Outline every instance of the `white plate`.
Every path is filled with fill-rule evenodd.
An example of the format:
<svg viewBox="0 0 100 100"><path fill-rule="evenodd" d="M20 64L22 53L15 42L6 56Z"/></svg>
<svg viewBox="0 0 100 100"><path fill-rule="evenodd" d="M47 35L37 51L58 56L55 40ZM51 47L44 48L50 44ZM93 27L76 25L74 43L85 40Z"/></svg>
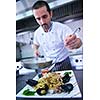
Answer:
<svg viewBox="0 0 100 100"><path fill-rule="evenodd" d="M52 94L51 93L47 93L46 95L41 96L36 93L35 94L34 96L27 96L23 95L23 91L27 89L29 89L33 91L34 90L31 86L27 85L16 95L16 97L25 98L78 98L82 97L82 94L81 93L77 82L73 71L72 70L69 70L65 71L57 71L58 74L58 72L61 73L62 76L65 72L71 72L71 76L70 74L71 78L70 81L67 83L72 83L74 87L73 89L69 94L65 92ZM38 76L37 75L34 79L34 80L38 80Z"/></svg>

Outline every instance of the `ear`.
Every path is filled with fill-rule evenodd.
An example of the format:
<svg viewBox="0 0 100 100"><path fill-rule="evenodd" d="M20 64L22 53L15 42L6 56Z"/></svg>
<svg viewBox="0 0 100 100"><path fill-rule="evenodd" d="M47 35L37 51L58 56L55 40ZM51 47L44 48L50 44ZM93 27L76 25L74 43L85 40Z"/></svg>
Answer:
<svg viewBox="0 0 100 100"><path fill-rule="evenodd" d="M50 13L52 19L53 14L52 10Z"/></svg>

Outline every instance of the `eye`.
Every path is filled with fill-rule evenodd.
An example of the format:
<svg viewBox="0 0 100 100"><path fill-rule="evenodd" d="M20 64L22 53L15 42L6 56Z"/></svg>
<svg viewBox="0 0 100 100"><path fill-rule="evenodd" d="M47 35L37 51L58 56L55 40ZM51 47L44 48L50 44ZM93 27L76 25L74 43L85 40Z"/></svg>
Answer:
<svg viewBox="0 0 100 100"><path fill-rule="evenodd" d="M40 18L36 18L36 20L40 20Z"/></svg>
<svg viewBox="0 0 100 100"><path fill-rule="evenodd" d="M42 18L46 19L48 16L47 15L43 15Z"/></svg>

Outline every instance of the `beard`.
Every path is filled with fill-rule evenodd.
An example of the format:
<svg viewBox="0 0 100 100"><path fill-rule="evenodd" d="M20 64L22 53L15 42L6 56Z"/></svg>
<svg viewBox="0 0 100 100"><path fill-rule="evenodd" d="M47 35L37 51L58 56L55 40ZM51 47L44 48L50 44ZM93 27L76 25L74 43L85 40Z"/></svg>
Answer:
<svg viewBox="0 0 100 100"><path fill-rule="evenodd" d="M48 32L50 26L47 24L43 24L42 27L45 32Z"/></svg>

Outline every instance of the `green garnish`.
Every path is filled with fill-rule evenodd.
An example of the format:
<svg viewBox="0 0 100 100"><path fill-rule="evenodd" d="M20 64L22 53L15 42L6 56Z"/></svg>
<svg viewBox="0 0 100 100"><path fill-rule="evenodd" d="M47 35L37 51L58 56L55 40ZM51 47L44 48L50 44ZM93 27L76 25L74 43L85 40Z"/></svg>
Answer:
<svg viewBox="0 0 100 100"><path fill-rule="evenodd" d="M71 74L71 72L65 72L64 75L69 74Z"/></svg>
<svg viewBox="0 0 100 100"><path fill-rule="evenodd" d="M36 92L35 91L31 91L28 89L26 90L24 90L23 95L30 96L34 95Z"/></svg>

